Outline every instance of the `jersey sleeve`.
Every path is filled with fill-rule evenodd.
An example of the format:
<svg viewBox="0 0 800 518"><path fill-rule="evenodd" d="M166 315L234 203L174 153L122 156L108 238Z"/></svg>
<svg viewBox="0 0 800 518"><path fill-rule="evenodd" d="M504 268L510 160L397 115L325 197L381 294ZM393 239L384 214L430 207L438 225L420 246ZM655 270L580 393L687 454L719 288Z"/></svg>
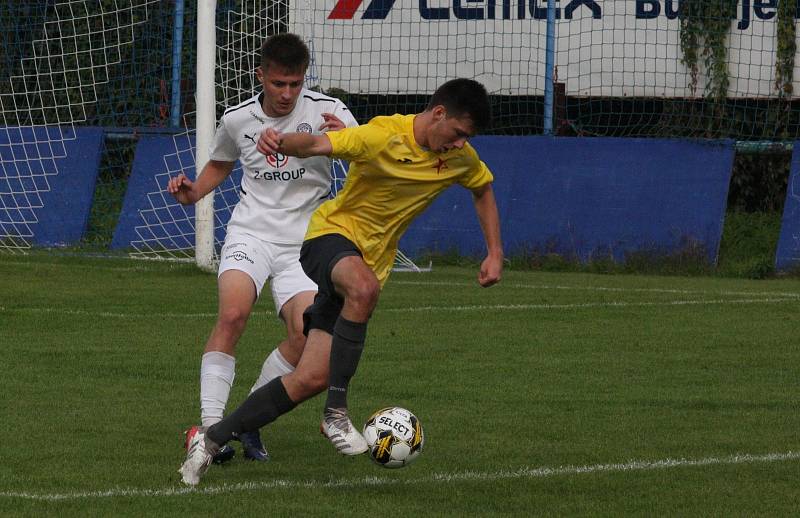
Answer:
<svg viewBox="0 0 800 518"><path fill-rule="evenodd" d="M225 116L220 121L209 150L209 159L230 162L234 162L240 157L240 150L234 139L230 134L226 125Z"/></svg>
<svg viewBox="0 0 800 518"><path fill-rule="evenodd" d="M337 101L333 111L333 114L339 118L345 125L347 127L355 127L359 125L352 113L343 102Z"/></svg>
<svg viewBox="0 0 800 518"><path fill-rule="evenodd" d="M478 156L476 151L471 146L468 150L468 154L470 158L475 164L469 169L468 173L464 175L460 178L459 183L468 189L474 190L494 181L493 175L486 165Z"/></svg>
<svg viewBox="0 0 800 518"><path fill-rule="evenodd" d="M338 131L326 133L332 145L332 157L344 159L350 161L364 161L373 158L384 148L391 137L391 133L373 124L369 123L355 127L348 127Z"/></svg>

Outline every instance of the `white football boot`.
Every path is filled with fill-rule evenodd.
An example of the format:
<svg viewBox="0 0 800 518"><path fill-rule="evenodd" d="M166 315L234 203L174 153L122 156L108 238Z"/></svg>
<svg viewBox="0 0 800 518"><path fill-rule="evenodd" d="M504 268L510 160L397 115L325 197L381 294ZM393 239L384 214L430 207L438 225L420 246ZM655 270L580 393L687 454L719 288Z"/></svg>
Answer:
<svg viewBox="0 0 800 518"><path fill-rule="evenodd" d="M346 409L337 409L327 408L324 414L324 418L320 426L321 433L330 440L339 453L346 455L357 455L368 451L368 444L362 435L355 428L349 418Z"/></svg>
<svg viewBox="0 0 800 518"><path fill-rule="evenodd" d="M182 476L182 480L185 484L193 486L198 484L203 474L205 473L212 462L214 457L219 450L219 446L206 437L206 427L193 426L187 431L186 444L187 455L184 463L178 471Z"/></svg>

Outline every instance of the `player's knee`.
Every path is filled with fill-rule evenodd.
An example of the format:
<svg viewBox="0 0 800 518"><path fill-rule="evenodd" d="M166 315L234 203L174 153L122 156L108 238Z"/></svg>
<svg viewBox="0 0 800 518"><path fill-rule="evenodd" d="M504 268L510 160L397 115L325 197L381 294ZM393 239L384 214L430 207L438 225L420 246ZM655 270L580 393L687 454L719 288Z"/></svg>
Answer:
<svg viewBox="0 0 800 518"><path fill-rule="evenodd" d="M348 293L348 302L359 309L370 314L377 304L380 293L380 285L376 279L367 277L363 279L358 283L352 286Z"/></svg>
<svg viewBox="0 0 800 518"><path fill-rule="evenodd" d="M218 321L218 325L228 330L234 330L239 331L243 329L249 316L249 312L237 307L230 307L222 310L219 315Z"/></svg>
<svg viewBox="0 0 800 518"><path fill-rule="evenodd" d="M306 338L303 334L301 328L299 334L294 333L290 333L286 340L286 344L291 351L299 358L305 346Z"/></svg>

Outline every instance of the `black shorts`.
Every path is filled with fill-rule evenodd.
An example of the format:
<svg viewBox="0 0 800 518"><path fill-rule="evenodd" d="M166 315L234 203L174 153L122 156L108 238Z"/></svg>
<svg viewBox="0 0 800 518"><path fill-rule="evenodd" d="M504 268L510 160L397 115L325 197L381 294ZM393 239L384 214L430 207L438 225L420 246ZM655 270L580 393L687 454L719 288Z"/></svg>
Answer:
<svg viewBox="0 0 800 518"><path fill-rule="evenodd" d="M301 247L300 256L300 263L307 276L317 284L318 291L313 304L304 311L304 332L307 336L310 329L319 329L332 334L334 325L343 307L344 300L336 291L331 278L331 272L338 261L345 257L352 256L363 256L355 244L340 234L327 234L305 241Z"/></svg>

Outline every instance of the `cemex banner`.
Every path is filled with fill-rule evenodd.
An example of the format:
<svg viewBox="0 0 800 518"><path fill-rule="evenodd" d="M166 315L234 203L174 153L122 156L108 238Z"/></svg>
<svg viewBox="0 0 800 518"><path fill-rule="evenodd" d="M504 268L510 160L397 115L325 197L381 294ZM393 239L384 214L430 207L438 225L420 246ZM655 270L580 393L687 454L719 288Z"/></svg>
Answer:
<svg viewBox="0 0 800 518"><path fill-rule="evenodd" d="M324 89L340 88L348 92L429 94L445 80L464 76L482 81L491 93L503 95L540 95L544 92L547 4L545 0L314 0L290 3L290 29L304 36L312 48L312 76ZM696 88L691 88L691 74L682 62L679 0L633 0L629 1L563 0L555 2L555 57L557 80L565 84L567 96L701 97L707 77L701 62ZM777 0L741 0L731 21L727 45L729 57L729 97L754 98L775 95L774 75L777 40Z"/></svg>

